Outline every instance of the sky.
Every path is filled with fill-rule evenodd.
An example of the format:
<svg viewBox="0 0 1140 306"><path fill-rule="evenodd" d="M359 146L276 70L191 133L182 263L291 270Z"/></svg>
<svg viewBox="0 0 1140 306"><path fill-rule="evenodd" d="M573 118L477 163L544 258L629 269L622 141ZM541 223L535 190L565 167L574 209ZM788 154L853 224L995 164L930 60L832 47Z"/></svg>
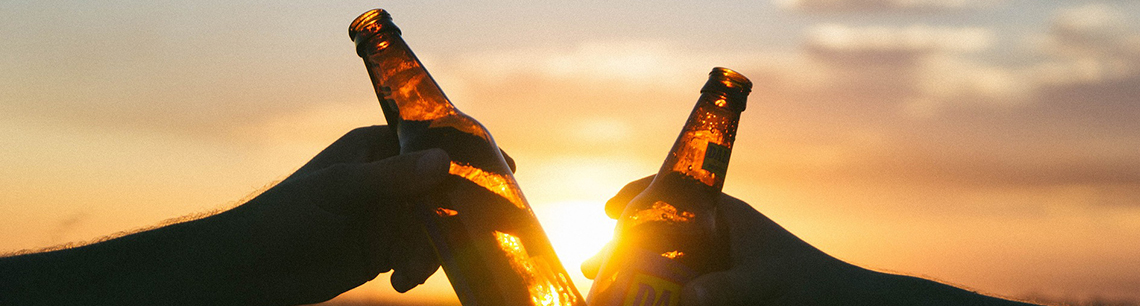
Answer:
<svg viewBox="0 0 1140 306"><path fill-rule="evenodd" d="M1001 296L1081 303L1103 301L1140 303L1140 132L1140 9L1140 2L1120 0L953 0L601 1L534 3L527 1L325 1L101 1L5 0L0 7L0 253L91 240L185 215L226 208L290 173L351 128L384 123L364 68L347 35L347 25L359 14L374 7L389 9L410 45L458 108L480 120L520 166L516 176L567 268L575 276L578 264L608 240L614 223L601 212L604 201L627 182L657 171L712 67L729 67L751 78L755 86L741 123L725 188L806 241L839 258L872 269L921 276ZM454 303L454 295L440 272L424 286L401 296L389 287L386 274L337 298L333 302ZM580 277L574 280L584 294L591 283Z"/></svg>

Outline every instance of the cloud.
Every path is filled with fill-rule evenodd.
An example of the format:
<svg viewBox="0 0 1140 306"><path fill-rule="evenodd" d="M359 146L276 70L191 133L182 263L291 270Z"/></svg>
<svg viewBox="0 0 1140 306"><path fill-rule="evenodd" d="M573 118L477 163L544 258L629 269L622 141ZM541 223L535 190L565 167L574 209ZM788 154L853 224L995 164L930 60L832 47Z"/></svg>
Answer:
<svg viewBox="0 0 1140 306"><path fill-rule="evenodd" d="M921 12L930 12L975 9L994 5L997 1L967 0L776 0L777 4L788 9L814 13L819 12L848 12L871 11L898 11Z"/></svg>
<svg viewBox="0 0 1140 306"><path fill-rule="evenodd" d="M1134 186L1137 177L1126 174L1137 167L1123 162L1135 156L1125 149L1137 140L1115 132L1112 141L1079 141L1081 150L1117 153L1101 155L1063 149L1075 139L1054 134L1103 119L1050 114L1055 101L1040 96L1055 93L1044 89L1034 67L1018 67L983 61L975 56L992 48L994 35L990 29L975 27L939 27L920 25L893 28L825 25L810 30L800 52L774 53L699 53L660 42L616 43L596 42L565 50L506 50L433 61L442 63L438 77L451 94L467 109L501 108L474 114L485 122L541 122L536 129L496 130L497 138L512 137L512 143L544 143L540 147L515 149L594 153L654 147L654 141L667 144L674 135L659 132L673 129L677 123L659 113L685 113L693 98L712 57L734 63L757 84L752 100L775 106L765 110L779 112L763 119L779 121L766 124L796 126L790 130L767 132L777 139L793 139L777 145L790 148L781 164L815 168L842 177L875 181L949 181L973 186L1005 184L1023 186L1078 184ZM834 130L847 128L859 131L846 140ZM827 132L809 131L812 124L826 126ZM1087 106L1114 100L1080 102ZM1033 158L1025 158L1025 149L1037 153ZM957 145L977 146L962 152ZM897 119L922 119L908 122Z"/></svg>
<svg viewBox="0 0 1140 306"><path fill-rule="evenodd" d="M823 24L809 30L806 45L809 50L817 50L823 52L872 53L907 53L927 54L933 52L975 52L985 50L992 45L993 35L990 30L978 27L955 28L949 27L935 27L924 25L914 25L903 27L854 27L836 24Z"/></svg>
<svg viewBox="0 0 1140 306"><path fill-rule="evenodd" d="M1058 28L1074 17L1101 14L1095 22L1063 27L1085 29L1080 37L1105 37L1098 43L1085 43L1081 53L1051 52L1017 63L997 61L988 56L996 44L994 30L980 27L937 27L924 25L859 27L835 24L818 25L807 32L801 50L806 56L787 65L760 66L763 75L783 80L809 74L814 83L782 82L797 85L781 87L794 102L815 105L804 118L842 129L878 131L881 141L869 142L854 136L847 140L842 133L823 136L803 132L795 142L782 144L791 147L790 152L775 152L772 158L788 158L774 163L791 166L777 172L790 176L818 170L825 173L815 178L839 178L843 181L930 183L1003 188L1037 188L1041 186L1087 185L1095 187L1104 204L1130 203L1125 191L1140 184L1134 173L1138 168L1134 148L1140 141L1126 131L1140 128L1130 117L1140 116L1129 97L1140 94L1140 78L1123 68L1136 61L1116 54L1127 54L1127 46L1106 37L1132 35L1113 27L1100 26L1117 18L1102 12L1078 13L1059 14Z"/></svg>
<svg viewBox="0 0 1140 306"><path fill-rule="evenodd" d="M825 91L849 97L901 103L901 112L917 118L931 118L954 109L1003 109L1035 107L1050 101L1057 102L1052 96L1071 96L1070 92L1099 92L1097 96L1116 96L1140 78L1140 33L1115 2L1079 5L1057 10L1051 22L1035 40L1036 49L1023 49L1025 61L1014 63L992 60L989 56L997 41L994 29L979 27L943 27L923 25L897 26L853 26L838 24L818 24L806 32L803 50L819 67L803 67L818 70L818 85L804 90ZM803 0L789 1L784 4L805 9L905 8L939 5L962 7L974 5L967 1L953 2L913 1L845 1ZM1095 105L1105 105L1117 102L1089 102Z"/></svg>
<svg viewBox="0 0 1140 306"><path fill-rule="evenodd" d="M697 51L661 41L605 42L587 42L570 49L523 49L464 54L453 58L431 58L436 77L460 107L477 111L510 100L517 111L502 116L516 116L520 113L553 114L572 111L611 116L637 100L680 105L693 103L676 97L695 96L706 72L713 66L724 66L740 70L754 79L756 96L766 98L774 93L811 95L845 93L882 101L923 101L928 103L988 99L980 103L1009 103L1024 90L1013 73L964 58L988 50L994 42L991 30L978 27L955 28L918 25L903 27L858 27L830 24L816 27L808 32L802 51L754 52ZM494 117L501 112L489 112Z"/></svg>
<svg viewBox="0 0 1140 306"><path fill-rule="evenodd" d="M1109 5L1101 3L1095 3L1082 6L1061 9L1051 24L1050 31L1053 45L1058 52L1086 56L1131 56L1140 53L1140 39L1133 28L1129 28L1128 18Z"/></svg>
<svg viewBox="0 0 1140 306"><path fill-rule="evenodd" d="M740 70L747 75L761 62L767 61L767 56L753 52L740 53L696 50L663 41L592 41L569 48L527 48L465 53L446 58L424 57L435 77L458 107L489 125L506 124L529 124L539 128L494 132L498 139L520 137L546 144L543 150L601 150L612 147L621 147L624 141L646 141L645 126L670 130L677 128L675 120L682 120L699 96L699 91L712 67L722 66ZM676 135L651 135L649 139L670 138Z"/></svg>
<svg viewBox="0 0 1140 306"><path fill-rule="evenodd" d="M478 74L483 82L502 82L521 77L539 77L567 81L577 81L618 85L665 87L676 85L677 79L662 77L686 74L691 71L707 71L716 65L728 65L722 62L741 57L732 54L697 52L688 52L671 43L659 41L594 41L583 43L568 49L549 49L537 48L513 50L499 50L463 55L453 60L441 59L445 67L458 70L459 74Z"/></svg>
<svg viewBox="0 0 1140 306"><path fill-rule="evenodd" d="M1136 205L1140 203L1133 200L1120 201L1124 199L1134 199L1140 192L1136 187L1140 185L1140 164L1126 154L1111 156L1104 154L1091 154L1084 156L1066 156L1057 153L1062 150L1054 148L1052 152L1043 152L1036 156L1008 156L992 150L978 149L971 152L964 152L951 149L940 152L925 152L915 147L890 152L890 156L876 156L857 163L848 163L831 169L838 176L849 176L884 175L875 180L895 182L936 182L944 186L1005 187L1080 186L1125 192L1133 197L1116 197L1121 204ZM1111 150L1112 145L1102 145L1100 149Z"/></svg>
<svg viewBox="0 0 1140 306"><path fill-rule="evenodd" d="M863 96L881 101L898 101L905 104L900 110L912 116L925 117L936 115L941 109L949 106L966 104L999 107L1007 107L1025 103L1031 91L1031 83L1026 81L1019 71L989 64L972 59L972 55L988 50L993 45L994 35L990 29L975 27L936 27L924 25L914 25L902 27L856 27L834 24L823 24L809 30L802 48L815 60L823 64L830 77L824 79L832 85L827 87L832 91Z"/></svg>
<svg viewBox="0 0 1140 306"><path fill-rule="evenodd" d="M1103 3L1096 3L1062 9L1057 12L1046 34L1040 43L1040 51L1052 58L1034 67L1035 73L1043 84L1052 86L1065 85L1107 83L1127 79L1140 75L1140 32L1128 23L1129 19L1111 6Z"/></svg>

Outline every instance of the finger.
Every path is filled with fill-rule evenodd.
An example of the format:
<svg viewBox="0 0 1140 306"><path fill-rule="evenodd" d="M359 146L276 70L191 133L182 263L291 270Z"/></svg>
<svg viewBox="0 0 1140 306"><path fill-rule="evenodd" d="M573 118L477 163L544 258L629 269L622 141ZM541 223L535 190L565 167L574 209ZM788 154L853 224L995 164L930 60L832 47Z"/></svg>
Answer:
<svg viewBox="0 0 1140 306"><path fill-rule="evenodd" d="M624 186L617 194L607 201L605 208L606 213L610 218L617 219L624 210L627 204L635 197L648 187L656 175L651 175L631 182Z"/></svg>
<svg viewBox="0 0 1140 306"><path fill-rule="evenodd" d="M762 265L771 263L767 242L770 238L770 227L776 224L743 201L722 193L717 205L716 222L721 231L725 232L731 250L732 268L726 271L710 273L698 277L685 285L681 295L679 305L689 306L728 305L744 305L755 304L770 297L776 286L767 280L772 276Z"/></svg>
<svg viewBox="0 0 1140 306"><path fill-rule="evenodd" d="M368 190L358 190L362 192L371 193L378 199L393 198L404 199L430 190L443 181L447 175L450 163L447 153L439 149L430 149L428 150L415 152L399 155L378 161L361 165L361 181Z"/></svg>
<svg viewBox="0 0 1140 306"><path fill-rule="evenodd" d="M391 281L393 288L398 292L403 293L423 283L441 267L440 263L436 259L434 253L419 256L405 264L406 267L402 269L395 269L391 277Z"/></svg>
<svg viewBox="0 0 1140 306"><path fill-rule="evenodd" d="M309 190L301 194L319 194L323 195L319 206L331 212L352 215L365 211L379 202L390 206L395 201L411 198L433 189L445 179L450 163L446 153L439 148L398 155L375 162L359 164L336 164L316 172L305 179L312 182Z"/></svg>
<svg viewBox="0 0 1140 306"><path fill-rule="evenodd" d="M588 279L593 280L597 275L600 269L602 260L600 254L596 254L596 255L584 261L580 266L580 270L583 275Z"/></svg>
<svg viewBox="0 0 1140 306"><path fill-rule="evenodd" d="M586 260L580 265L580 269L584 276L591 280L595 278L599 271L604 260L612 253L613 241L610 241L600 250L590 258Z"/></svg>
<svg viewBox="0 0 1140 306"><path fill-rule="evenodd" d="M305 175L336 164L347 163L362 163L394 156L399 154L399 146L394 133L386 126L368 126L354 129L341 137L319 153L299 169L289 176L286 180Z"/></svg>
<svg viewBox="0 0 1140 306"><path fill-rule="evenodd" d="M440 265L437 256L426 235L417 224L412 224L412 218L403 218L406 220L403 225L403 243L392 253L397 257L392 259L395 264L391 278L391 284L396 291L403 293L423 283L439 269Z"/></svg>
<svg viewBox="0 0 1140 306"><path fill-rule="evenodd" d="M763 276L754 275L756 271L730 270L731 271L716 272L703 275L692 280L683 287L678 306L745 305L753 305L770 299L773 289L771 285L760 281Z"/></svg>
<svg viewBox="0 0 1140 306"><path fill-rule="evenodd" d="M516 164L514 159L508 155L505 151L500 148L500 152L504 158L508 165L512 173L515 173L517 170Z"/></svg>

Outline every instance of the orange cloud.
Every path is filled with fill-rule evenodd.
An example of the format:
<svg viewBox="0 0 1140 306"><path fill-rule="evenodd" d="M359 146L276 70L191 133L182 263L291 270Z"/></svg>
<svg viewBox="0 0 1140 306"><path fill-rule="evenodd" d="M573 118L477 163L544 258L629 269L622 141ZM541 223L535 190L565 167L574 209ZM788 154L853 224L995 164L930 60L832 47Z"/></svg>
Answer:
<svg viewBox="0 0 1140 306"><path fill-rule="evenodd" d="M969 0L778 0L777 3L784 8L808 12L849 12L872 11L912 11L929 12L970 9L975 9L995 5L997 1Z"/></svg>

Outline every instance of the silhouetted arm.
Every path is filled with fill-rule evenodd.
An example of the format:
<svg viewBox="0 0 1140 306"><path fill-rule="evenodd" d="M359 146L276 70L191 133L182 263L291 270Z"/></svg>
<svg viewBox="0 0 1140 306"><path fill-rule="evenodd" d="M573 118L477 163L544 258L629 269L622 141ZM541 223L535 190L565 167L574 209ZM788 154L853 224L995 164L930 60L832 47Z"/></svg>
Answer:
<svg viewBox="0 0 1140 306"><path fill-rule="evenodd" d="M864 270L868 275L866 282L857 286L858 290L855 294L863 297L860 304L867 305L1014 305L1038 305L993 297L925 279L911 276L891 274Z"/></svg>
<svg viewBox="0 0 1140 306"><path fill-rule="evenodd" d="M234 209L197 220L179 223L76 248L0 258L0 305L289 305L325 301L393 269L392 286L402 293L423 282L440 267L428 242L404 211L404 200L437 189L447 173L449 159L440 149L399 155L393 133L385 126L354 129L279 184Z"/></svg>
<svg viewBox="0 0 1140 306"><path fill-rule="evenodd" d="M227 212L202 219L168 226L76 248L4 258L0 259L0 305L132 305L239 304L257 304L258 285L255 260L256 252L237 233L243 224L236 212Z"/></svg>
<svg viewBox="0 0 1140 306"><path fill-rule="evenodd" d="M921 278L877 272L846 263L823 252L800 239L741 200L722 194L718 203L717 222L724 224L728 231L732 266L727 270L702 275L684 285L680 305L692 306L735 305L889 305L1033 305L988 296ZM647 187L652 177L629 183L606 204L607 215L617 218L630 200ZM601 260L608 250L604 250L581 266L583 273L591 279L596 275Z"/></svg>

